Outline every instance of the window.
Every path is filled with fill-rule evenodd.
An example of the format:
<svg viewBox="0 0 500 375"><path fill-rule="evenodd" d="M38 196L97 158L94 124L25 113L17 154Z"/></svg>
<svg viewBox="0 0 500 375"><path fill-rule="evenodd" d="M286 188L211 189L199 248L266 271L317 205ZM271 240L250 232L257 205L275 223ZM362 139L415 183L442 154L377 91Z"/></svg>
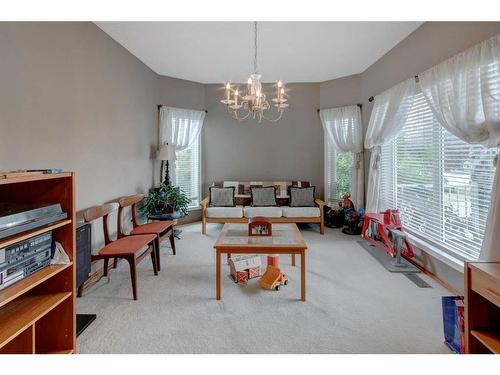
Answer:
<svg viewBox="0 0 500 375"><path fill-rule="evenodd" d="M326 200L327 202L331 202L335 200L341 199L344 194L351 193L351 186L352 170L354 159L353 153L349 152L341 152L337 151L327 136L326 139L326 152L325 150L326 158L325 164Z"/></svg>
<svg viewBox="0 0 500 375"><path fill-rule="evenodd" d="M493 158L498 151L494 148L488 149L480 145L467 144L450 133L440 125L434 117L422 94L417 94L409 115L399 135L382 147L381 164L381 196L384 206L399 209L405 229L412 234L422 239L462 260L477 259L481 248L490 203L494 171Z"/></svg>
<svg viewBox="0 0 500 375"><path fill-rule="evenodd" d="M200 200L200 193L201 189L200 185L201 177L201 136L200 134L190 147L184 150L176 152L177 159L175 163L176 183L191 199L191 203L189 207L195 207L199 206Z"/></svg>

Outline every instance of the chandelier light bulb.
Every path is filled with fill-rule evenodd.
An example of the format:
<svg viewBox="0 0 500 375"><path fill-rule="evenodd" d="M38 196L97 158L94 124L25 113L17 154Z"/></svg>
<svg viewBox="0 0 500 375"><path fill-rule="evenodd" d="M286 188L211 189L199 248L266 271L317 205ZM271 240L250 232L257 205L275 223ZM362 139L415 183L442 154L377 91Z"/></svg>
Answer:
<svg viewBox="0 0 500 375"><path fill-rule="evenodd" d="M226 86L226 90L230 90L230 83L227 83Z"/></svg>
<svg viewBox="0 0 500 375"><path fill-rule="evenodd" d="M281 80L280 79L277 83L278 88L281 88L282 86L283 85Z"/></svg>
<svg viewBox="0 0 500 375"><path fill-rule="evenodd" d="M283 96L284 92L284 88L281 88L280 92Z"/></svg>

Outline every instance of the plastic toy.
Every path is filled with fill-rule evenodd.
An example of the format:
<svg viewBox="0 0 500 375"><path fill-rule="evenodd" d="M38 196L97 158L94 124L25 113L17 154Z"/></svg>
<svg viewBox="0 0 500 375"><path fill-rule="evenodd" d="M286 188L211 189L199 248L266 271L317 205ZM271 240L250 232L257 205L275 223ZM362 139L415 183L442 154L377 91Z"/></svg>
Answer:
<svg viewBox="0 0 500 375"><path fill-rule="evenodd" d="M246 284L249 279L255 278L260 276L260 271L261 261L260 256L254 255L248 255L244 256L239 256L233 257L228 260L230 268L230 273L235 283L242 284Z"/></svg>
<svg viewBox="0 0 500 375"><path fill-rule="evenodd" d="M277 268L279 268L279 254L271 254L267 256L267 266L273 266Z"/></svg>
<svg viewBox="0 0 500 375"><path fill-rule="evenodd" d="M345 223L346 227L342 229L343 233L351 235L358 235L362 233L362 229L364 220L364 210L362 209L358 211L352 210L346 210L344 214L345 216Z"/></svg>
<svg viewBox="0 0 500 375"><path fill-rule="evenodd" d="M261 288L270 290L274 290L279 291L282 285L288 285L288 278L285 274L281 273L280 269L272 266L268 266L266 271L259 281Z"/></svg>
<svg viewBox="0 0 500 375"><path fill-rule="evenodd" d="M339 203L339 206L335 207L330 207L326 205L324 207L324 215L325 225L331 228L339 228L343 227L344 223L344 214Z"/></svg>
<svg viewBox="0 0 500 375"><path fill-rule="evenodd" d="M272 236L272 222L268 219L264 217L256 217L249 219L248 226L248 236Z"/></svg>
<svg viewBox="0 0 500 375"><path fill-rule="evenodd" d="M413 249L403 229L399 214L399 210L393 210L389 209L384 212L378 213L365 213L364 223L362 231L362 237L370 243L391 256L394 257L402 255L408 258L414 257Z"/></svg>
<svg viewBox="0 0 500 375"><path fill-rule="evenodd" d="M353 204L352 200L348 199L352 196L348 193L346 193L342 198L342 208L345 210L355 210L354 204Z"/></svg>

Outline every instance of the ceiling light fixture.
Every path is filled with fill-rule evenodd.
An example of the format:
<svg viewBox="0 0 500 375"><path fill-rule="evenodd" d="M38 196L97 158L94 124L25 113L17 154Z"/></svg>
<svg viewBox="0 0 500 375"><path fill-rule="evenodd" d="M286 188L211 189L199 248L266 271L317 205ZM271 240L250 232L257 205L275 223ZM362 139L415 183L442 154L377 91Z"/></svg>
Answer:
<svg viewBox="0 0 500 375"><path fill-rule="evenodd" d="M280 79L276 84L276 97L272 99L277 112L274 118L269 118L264 115L264 112L270 109L271 105L266 99L266 95L262 89L261 76L258 72L257 65L257 22L254 22L254 73L250 75L247 81L246 95L242 95L237 84L232 87L230 83L226 83L225 88L225 98L220 102L226 105L228 111L237 121L243 121L251 117L261 123L263 119L272 122L276 122L281 119L284 111L288 106L285 96L285 86Z"/></svg>

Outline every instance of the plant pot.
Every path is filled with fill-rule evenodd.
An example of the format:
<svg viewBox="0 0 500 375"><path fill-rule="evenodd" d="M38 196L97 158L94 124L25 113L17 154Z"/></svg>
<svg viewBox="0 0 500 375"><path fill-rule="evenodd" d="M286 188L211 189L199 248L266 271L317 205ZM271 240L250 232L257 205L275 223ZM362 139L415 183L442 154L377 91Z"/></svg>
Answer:
<svg viewBox="0 0 500 375"><path fill-rule="evenodd" d="M174 213L175 209L175 205L173 205L166 203L163 208L162 213L165 214L170 214Z"/></svg>

